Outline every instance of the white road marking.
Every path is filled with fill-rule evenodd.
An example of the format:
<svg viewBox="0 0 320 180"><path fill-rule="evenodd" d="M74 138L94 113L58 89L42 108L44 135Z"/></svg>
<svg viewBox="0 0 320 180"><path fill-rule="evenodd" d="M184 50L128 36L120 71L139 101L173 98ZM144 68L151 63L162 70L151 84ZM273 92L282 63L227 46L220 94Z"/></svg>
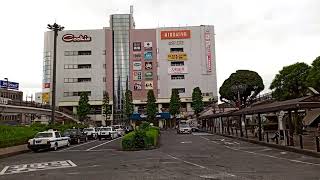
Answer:
<svg viewBox="0 0 320 180"><path fill-rule="evenodd" d="M101 146L105 144L107 144L114 141L122 138L122 137L118 138L117 138L103 143L96 146L90 148L85 151L89 151L96 148Z"/></svg>
<svg viewBox="0 0 320 180"><path fill-rule="evenodd" d="M76 147L77 147L88 144L98 141L96 140L92 141L90 141L85 143L73 146L63 149L57 152L67 151L66 150L72 149Z"/></svg>
<svg viewBox="0 0 320 180"><path fill-rule="evenodd" d="M235 141L232 143L239 144L241 143Z"/></svg>
<svg viewBox="0 0 320 180"><path fill-rule="evenodd" d="M12 174L29 172L45 170L54 169L65 168L76 167L77 165L70 160L66 160L64 161L54 161L50 162L34 163L29 164L13 165L7 166L1 171L0 175Z"/></svg>
<svg viewBox="0 0 320 180"><path fill-rule="evenodd" d="M200 136L200 138L210 141L208 140L211 140L205 137Z"/></svg>
<svg viewBox="0 0 320 180"><path fill-rule="evenodd" d="M288 153L286 152L280 152L280 154L284 154L283 155Z"/></svg>
<svg viewBox="0 0 320 180"><path fill-rule="evenodd" d="M254 152L248 151L234 148L227 146L225 146L226 148L231 149L237 151L245 152L248 153L256 155L268 157L276 159L285 160L293 162L305 164L317 166L320 166L320 164L308 162L302 161L291 159L280 157L270 155Z"/></svg>
<svg viewBox="0 0 320 180"><path fill-rule="evenodd" d="M193 142L191 141L185 141L180 143L184 144L188 144Z"/></svg>
<svg viewBox="0 0 320 180"><path fill-rule="evenodd" d="M192 165L198 167L202 169L209 169L205 167L198 164L193 163L188 161L183 160L168 154L168 156L176 160L178 160L184 162L184 163Z"/></svg>

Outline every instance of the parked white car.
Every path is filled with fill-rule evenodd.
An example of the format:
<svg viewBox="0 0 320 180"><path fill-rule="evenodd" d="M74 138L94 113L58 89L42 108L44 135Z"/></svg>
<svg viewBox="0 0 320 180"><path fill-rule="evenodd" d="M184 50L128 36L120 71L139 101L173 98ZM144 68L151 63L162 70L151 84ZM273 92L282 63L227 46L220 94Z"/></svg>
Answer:
<svg viewBox="0 0 320 180"><path fill-rule="evenodd" d="M68 137L62 137L59 131L51 130L47 130L49 131L45 131L37 133L34 138L29 140L28 143L28 148L33 151L36 152L42 149L51 149L56 150L61 147L68 146L70 146L70 138Z"/></svg>
<svg viewBox="0 0 320 180"><path fill-rule="evenodd" d="M125 130L123 126L119 125L114 125L111 127L115 127L113 128L117 131L118 135L118 136L122 136L125 135Z"/></svg>
<svg viewBox="0 0 320 180"><path fill-rule="evenodd" d="M98 139L100 140L104 138L107 139L113 139L118 137L118 132L113 128L115 127L103 127L102 129L101 127L98 133Z"/></svg>
<svg viewBox="0 0 320 180"><path fill-rule="evenodd" d="M85 132L86 134L89 139L97 139L97 130L96 132L95 128L91 127L93 128L84 128L83 132L84 130L84 134Z"/></svg>

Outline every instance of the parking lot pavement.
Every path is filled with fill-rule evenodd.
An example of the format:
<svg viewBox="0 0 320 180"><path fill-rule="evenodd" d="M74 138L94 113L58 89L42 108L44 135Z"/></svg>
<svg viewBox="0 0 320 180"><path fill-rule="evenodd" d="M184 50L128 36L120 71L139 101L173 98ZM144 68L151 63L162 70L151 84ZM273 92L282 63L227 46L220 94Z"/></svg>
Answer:
<svg viewBox="0 0 320 180"><path fill-rule="evenodd" d="M319 168L319 159L310 157L299 157L295 153L283 152L257 145L242 142L214 135L194 133L194 135L178 135L173 131L162 131L160 140L161 146L159 149L145 151L125 152L120 150L121 139L97 141L92 141L53 152L49 151L37 153L28 153L2 159L0 159L0 180L17 180L30 179L34 180L47 179L57 179L61 180L66 179L76 180L83 179L97 180L104 179L205 179L224 179L228 180L241 179L251 180L260 179L271 180L269 179L312 180L319 180L320 175Z"/></svg>

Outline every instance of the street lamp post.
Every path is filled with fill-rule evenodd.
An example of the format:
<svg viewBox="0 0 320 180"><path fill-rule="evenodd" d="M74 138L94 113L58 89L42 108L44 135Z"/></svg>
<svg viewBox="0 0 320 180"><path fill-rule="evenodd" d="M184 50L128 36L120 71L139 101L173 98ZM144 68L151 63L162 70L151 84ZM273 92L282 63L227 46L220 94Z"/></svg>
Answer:
<svg viewBox="0 0 320 180"><path fill-rule="evenodd" d="M48 24L47 28L53 31L54 33L54 43L53 58L52 79L51 88L52 86L52 105L51 119L50 124L53 124L54 122L55 116L54 118L55 112L55 105L56 81L56 51L58 31L62 31L64 28L64 27L55 23L52 25Z"/></svg>

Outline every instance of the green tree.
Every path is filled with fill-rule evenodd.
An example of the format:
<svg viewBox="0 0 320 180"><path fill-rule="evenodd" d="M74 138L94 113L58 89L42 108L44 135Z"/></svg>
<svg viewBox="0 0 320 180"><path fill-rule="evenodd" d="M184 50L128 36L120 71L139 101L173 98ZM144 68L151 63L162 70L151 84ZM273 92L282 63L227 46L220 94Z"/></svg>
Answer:
<svg viewBox="0 0 320 180"><path fill-rule="evenodd" d="M88 93L84 92L83 91L80 95L80 97L77 110L77 114L80 121L84 121L87 117L88 113L89 114L91 107L89 103Z"/></svg>
<svg viewBox="0 0 320 180"><path fill-rule="evenodd" d="M170 99L169 110L170 114L174 116L175 119L176 115L180 113L181 103L181 102L178 90L176 89L172 89L172 93Z"/></svg>
<svg viewBox="0 0 320 180"><path fill-rule="evenodd" d="M270 89L274 91L273 93L273 97L274 97L278 100L285 100L297 98L307 95L308 88L307 87L307 82L306 82L310 68L310 66L305 63L296 63L291 65L283 67L284 68L278 72L280 73L276 74L276 75L271 84Z"/></svg>
<svg viewBox="0 0 320 180"><path fill-rule="evenodd" d="M310 70L307 78L307 83L308 81L307 85L312 87L318 91L319 93L320 91L320 56L318 57L313 61L312 66Z"/></svg>
<svg viewBox="0 0 320 180"><path fill-rule="evenodd" d="M219 90L220 96L221 101L225 102L229 104L238 104L239 107L244 106L245 106L261 92L264 88L263 80L262 79L258 73L253 71L247 70L237 70L236 72L231 74L228 79L225 80Z"/></svg>
<svg viewBox="0 0 320 180"><path fill-rule="evenodd" d="M153 90L149 90L147 94L147 106L146 104L147 118L148 122L151 122L155 124L155 120L157 112L158 112L156 102L156 98L155 98Z"/></svg>
<svg viewBox="0 0 320 180"><path fill-rule="evenodd" d="M132 95L132 94L131 90L126 90L125 95L124 109L124 113L129 121L130 117L132 114L134 110Z"/></svg>
<svg viewBox="0 0 320 180"><path fill-rule="evenodd" d="M103 114L104 114L106 118L105 121L107 122L109 115L112 114L111 109L109 105L109 96L108 92L106 92L103 97L103 102L102 106L103 110Z"/></svg>
<svg viewBox="0 0 320 180"><path fill-rule="evenodd" d="M191 105L194 111L194 112L198 118L200 112L202 112L204 108L204 105L202 93L200 88L198 87L197 87L193 89L192 96L192 103Z"/></svg>

